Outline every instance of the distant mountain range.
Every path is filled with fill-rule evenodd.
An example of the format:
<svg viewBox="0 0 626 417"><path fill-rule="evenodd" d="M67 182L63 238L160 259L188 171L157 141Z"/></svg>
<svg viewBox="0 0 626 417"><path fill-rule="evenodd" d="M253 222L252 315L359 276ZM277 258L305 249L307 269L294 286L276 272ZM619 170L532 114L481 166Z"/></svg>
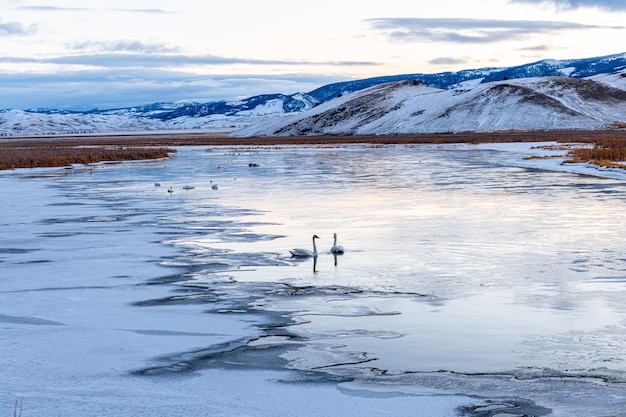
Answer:
<svg viewBox="0 0 626 417"><path fill-rule="evenodd" d="M626 98L623 94L626 66L626 53L575 60L545 60L520 66L504 68L487 68L430 74L408 74L378 77L330 84L306 93L260 95L237 101L223 101L207 103L164 102L119 109L80 111L68 111L56 109L0 110L0 136L113 133L118 132L195 129L233 131L243 129L238 135L263 134L319 134L336 132L365 134L434 131L487 130L547 128L597 128L616 123L626 122ZM405 112L410 107L414 127L385 123L365 128L364 113L370 122L384 114L388 120L403 107ZM333 116L323 121L324 126L301 122L294 124L296 119L320 114L330 110ZM345 128L345 121L359 116L359 127ZM516 113L506 114L506 106L519 106ZM546 109L559 109L558 115L546 113ZM363 100L371 100L372 108L365 106ZM524 123L513 123L509 120L522 120L522 107ZM340 111L341 106L351 109L348 113ZM344 126L344 130L331 128L340 124ZM538 121L552 118L550 123ZM533 82L525 79L539 78ZM285 123L293 125L286 129Z"/></svg>
<svg viewBox="0 0 626 417"><path fill-rule="evenodd" d="M316 135L361 135L476 132L521 130L548 130L583 129L588 130L618 128L626 128L626 70L618 73L602 74L581 79L568 77L535 77L489 82L447 90L432 88L418 81L405 80L382 84L342 96L322 104L313 109L284 118L276 118L252 125L232 133L233 136L293 136Z"/></svg>

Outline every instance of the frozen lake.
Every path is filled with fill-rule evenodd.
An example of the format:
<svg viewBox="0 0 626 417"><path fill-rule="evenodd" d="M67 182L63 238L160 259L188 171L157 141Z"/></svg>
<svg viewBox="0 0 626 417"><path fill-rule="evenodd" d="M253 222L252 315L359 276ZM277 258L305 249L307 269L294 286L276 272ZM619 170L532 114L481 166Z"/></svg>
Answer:
<svg viewBox="0 0 626 417"><path fill-rule="evenodd" d="M605 172L602 177L567 171L550 160L522 160L525 155L550 152L531 149L532 144L505 145L454 145L246 148L183 147L169 160L0 173L0 185L4 195L0 211L0 407L8 416L17 401L24 415L164 415L521 416L626 416L626 174ZM318 258L295 259L288 252L294 247L312 248L311 235L318 234ZM334 232L346 250L341 256L329 253Z"/></svg>

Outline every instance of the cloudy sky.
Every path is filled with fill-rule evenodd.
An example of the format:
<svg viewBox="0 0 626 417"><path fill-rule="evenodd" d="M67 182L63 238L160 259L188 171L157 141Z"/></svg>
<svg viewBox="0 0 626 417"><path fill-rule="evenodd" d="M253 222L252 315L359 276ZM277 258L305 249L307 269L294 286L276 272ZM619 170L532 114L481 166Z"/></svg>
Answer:
<svg viewBox="0 0 626 417"><path fill-rule="evenodd" d="M626 0L438 0L430 1L386 0L381 2L270 0L205 1L187 0L0 0L0 108L48 107L80 110L98 107L104 109L165 101L186 100L203 102L236 99L264 93L309 91L327 83L381 75L442 72L473 68L510 66L546 59L582 58L626 52Z"/></svg>

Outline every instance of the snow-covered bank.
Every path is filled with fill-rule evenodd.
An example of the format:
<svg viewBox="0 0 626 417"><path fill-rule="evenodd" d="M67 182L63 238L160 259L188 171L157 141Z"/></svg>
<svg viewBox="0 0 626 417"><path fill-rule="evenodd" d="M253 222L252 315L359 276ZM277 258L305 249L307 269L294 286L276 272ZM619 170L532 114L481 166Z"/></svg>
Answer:
<svg viewBox="0 0 626 417"><path fill-rule="evenodd" d="M502 163L507 165L551 171L594 176L598 177L614 179L626 179L626 169L602 167L597 165L586 163L564 163L567 159L566 154L567 151L560 148L567 144L552 142L530 142L526 143L491 143L487 144L469 145L481 149L491 149L503 152L503 158ZM580 144L572 144L572 146L580 146Z"/></svg>

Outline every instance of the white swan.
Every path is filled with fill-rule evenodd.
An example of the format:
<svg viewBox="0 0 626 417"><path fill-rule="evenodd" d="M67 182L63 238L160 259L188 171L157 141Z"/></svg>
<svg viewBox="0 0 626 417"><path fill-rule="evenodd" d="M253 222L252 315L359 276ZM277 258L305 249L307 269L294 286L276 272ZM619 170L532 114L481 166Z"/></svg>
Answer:
<svg viewBox="0 0 626 417"><path fill-rule="evenodd" d="M334 243L330 250L333 253L344 253L344 247L340 245L337 245L337 235L338 234L334 233Z"/></svg>
<svg viewBox="0 0 626 417"><path fill-rule="evenodd" d="M293 257L317 257L318 254L315 239L319 239L318 235L313 235L312 239L313 245L313 251L307 250L309 249L296 248L289 251Z"/></svg>

